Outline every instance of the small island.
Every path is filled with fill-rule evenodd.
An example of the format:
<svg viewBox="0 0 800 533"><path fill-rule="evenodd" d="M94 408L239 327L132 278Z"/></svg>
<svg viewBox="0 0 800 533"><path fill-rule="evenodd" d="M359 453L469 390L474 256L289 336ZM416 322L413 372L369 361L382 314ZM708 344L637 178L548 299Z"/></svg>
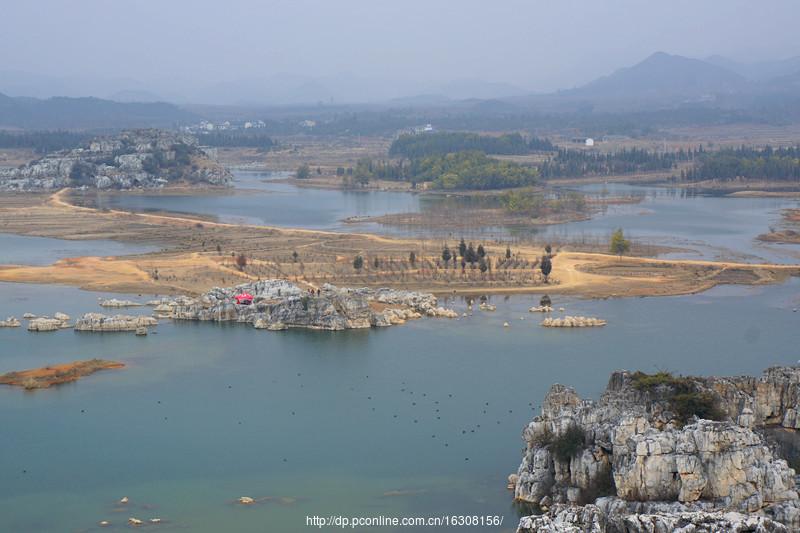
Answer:
<svg viewBox="0 0 800 533"><path fill-rule="evenodd" d="M33 369L7 373L0 376L0 384L24 387L27 390L40 389L71 382L90 375L101 370L124 368L124 364L119 362L97 359L91 359Z"/></svg>

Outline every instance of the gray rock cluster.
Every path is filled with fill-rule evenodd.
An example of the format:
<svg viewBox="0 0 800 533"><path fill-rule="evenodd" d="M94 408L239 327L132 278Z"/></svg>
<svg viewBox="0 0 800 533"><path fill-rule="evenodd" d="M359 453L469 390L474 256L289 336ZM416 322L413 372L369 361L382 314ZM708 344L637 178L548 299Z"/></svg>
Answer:
<svg viewBox="0 0 800 533"><path fill-rule="evenodd" d="M580 507L557 504L552 511L545 515L523 517L518 527L518 533L632 533L637 532L668 533L672 532L689 533L742 533L746 532L769 533L782 533L791 531L786 526L765 516L720 511L708 512L660 512L648 514L607 514L598 506L592 504Z"/></svg>
<svg viewBox="0 0 800 533"><path fill-rule="evenodd" d="M34 332L46 332L55 331L71 327L69 323L70 316L57 311L52 318L46 316L42 317L37 317L27 313L23 316L33 316L28 320L27 330Z"/></svg>
<svg viewBox="0 0 800 533"><path fill-rule="evenodd" d="M141 328L145 328L157 325L157 319L149 316L141 316L119 315L109 316L99 313L87 313L75 321L74 331L93 332L113 332L136 331Z"/></svg>
<svg viewBox="0 0 800 533"><path fill-rule="evenodd" d="M112 298L110 299L101 300L98 304L102 307L113 308L136 307L144 305L135 301Z"/></svg>
<svg viewBox="0 0 800 533"><path fill-rule="evenodd" d="M228 171L208 157L207 153L198 147L196 139L192 136L160 130L130 130L111 137L99 138L79 148L51 153L20 168L0 170L0 190L51 190L66 187L108 189L159 188L173 182L200 183L222 186L230 185L232 177Z"/></svg>
<svg viewBox="0 0 800 533"><path fill-rule="evenodd" d="M608 321L594 317L574 316L570 316L568 315L562 318L556 318L548 317L543 320L541 324L544 327L563 327L568 328L591 327L601 327L606 325Z"/></svg>
<svg viewBox="0 0 800 533"><path fill-rule="evenodd" d="M5 320L0 320L0 327L19 327L21 326L21 322L15 317L11 316L12 317L9 317Z"/></svg>
<svg viewBox="0 0 800 533"><path fill-rule="evenodd" d="M225 321L248 323L259 329L278 330L296 327L330 330L338 330L388 326L423 316L455 316L454 312L438 307L436 299L432 294L386 289L342 289L326 284L319 292L306 290L286 280L263 280L228 288L215 288L195 299L183 297L173 300L161 300L149 303L156 305L154 310L158 315L180 320ZM245 293L252 295L253 301L250 305L237 303L235 297Z"/></svg>
<svg viewBox="0 0 800 533"><path fill-rule="evenodd" d="M522 432L527 445L518 472L510 477L516 499L538 505L546 515L526 517L520 524L520 531L781 531L800 528L800 504L796 490L795 473L779 455L774 435L781 435L784 449L800 447L800 438L795 434L800 422L800 367L773 367L759 377L673 378L669 376L651 377L625 372L614 372L604 393L597 402L580 399L573 389L562 385L552 386L543 403L542 412ZM686 415L704 410L717 421ZM727 513L742 513L738 518ZM693 524L696 529L681 529Z"/></svg>

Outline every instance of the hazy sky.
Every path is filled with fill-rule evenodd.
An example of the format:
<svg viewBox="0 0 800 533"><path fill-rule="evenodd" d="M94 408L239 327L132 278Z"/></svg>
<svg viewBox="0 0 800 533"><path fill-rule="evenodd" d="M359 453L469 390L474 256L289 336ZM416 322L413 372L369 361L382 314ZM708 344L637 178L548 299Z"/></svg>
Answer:
<svg viewBox="0 0 800 533"><path fill-rule="evenodd" d="M0 71L17 70L51 75L102 78L127 77L143 81L152 91L180 91L225 80L268 78L277 74L294 74L315 78L346 74L368 79L416 81L420 90L456 79L468 78L510 83L535 92L574 86L660 50L695 57L721 54L740 59L782 58L800 54L800 37L797 32L800 4L797 0L598 0L593 2L578 0L223 0L0 0Z"/></svg>

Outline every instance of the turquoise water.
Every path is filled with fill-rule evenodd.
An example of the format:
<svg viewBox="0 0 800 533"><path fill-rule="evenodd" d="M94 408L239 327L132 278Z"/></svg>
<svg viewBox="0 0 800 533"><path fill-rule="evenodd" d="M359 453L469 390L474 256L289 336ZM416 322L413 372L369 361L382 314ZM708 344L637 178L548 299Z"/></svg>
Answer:
<svg viewBox="0 0 800 533"><path fill-rule="evenodd" d="M123 361L127 369L98 373L75 384L31 393L9 387L0 387L0 472L0 514L3 531L93 531L99 519L121 524L130 516L164 518L163 530L210 532L307 531L305 516L316 514L423 516L447 514L503 514L504 525L483 530L514 531L517 515L505 486L505 476L517 468L522 444L519 434L553 381L574 385L583 396L598 396L612 370L622 368L705 374L757 373L769 365L796 363L800 297L800 279L773 287L721 287L695 296L606 300L554 299L569 313L605 317L610 325L599 329L563 330L538 327L541 316L526 313L535 297L490 298L498 310L458 320L425 319L386 329L334 332L302 331L264 332L246 326L162 322L157 333L141 339L131 334L29 333L22 328L0 330L0 372L98 356ZM0 284L0 316L63 311L72 314L96 310L99 294L55 286ZM245 507L229 503L239 496L290 498ZM124 512L114 512L115 502L124 495L132 500ZM462 312L467 305L460 298L448 304Z"/></svg>
<svg viewBox="0 0 800 533"><path fill-rule="evenodd" d="M460 229L424 229L361 224L353 225L342 222L345 218L442 209L442 202L458 206L468 200L456 197L447 198L398 192L302 189L288 183L276 182L270 178L286 176L249 172L236 172L236 187L249 193L217 196L201 195L115 195L98 197L97 204L102 207L140 211L156 210L211 215L226 221L341 231L381 232L395 235L458 239L462 236L475 239L535 238L540 240L579 241L606 243L612 230L623 228L629 237L648 243L686 249L669 257L678 258L726 259L739 261L792 263L800 261L800 246L760 243L755 237L769 231L770 226L780 227L782 209L800 206L799 200L784 198L735 198L694 194L683 189L617 184L583 186L578 189L589 195L636 196L642 199L641 203L612 206L588 221L529 228L467 227ZM467 216L458 223L469 225Z"/></svg>
<svg viewBox="0 0 800 533"><path fill-rule="evenodd" d="M48 265L60 259L70 257L93 256L106 256L136 254L159 250L157 246L126 243L106 240L94 240L76 241L39 237L20 236L0 233L0 264Z"/></svg>

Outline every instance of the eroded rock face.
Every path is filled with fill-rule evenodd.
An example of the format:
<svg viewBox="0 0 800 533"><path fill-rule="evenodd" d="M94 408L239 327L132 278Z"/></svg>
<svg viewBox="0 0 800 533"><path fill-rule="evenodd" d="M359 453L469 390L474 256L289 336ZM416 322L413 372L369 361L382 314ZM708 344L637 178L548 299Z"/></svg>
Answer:
<svg viewBox="0 0 800 533"><path fill-rule="evenodd" d="M673 532L710 533L736 532L781 533L791 531L786 526L768 517L731 512L716 511L712 512L697 511L693 512L660 512L648 514L622 514L608 515L596 505L588 505L579 507L559 505L546 515L524 517L519 524L518 533L669 533Z"/></svg>
<svg viewBox="0 0 800 533"><path fill-rule="evenodd" d="M157 319L147 316L141 316L119 315L109 316L99 313L86 313L81 318L77 319L74 327L75 331L94 332L112 332L135 331L139 328L153 326L157 326Z"/></svg>
<svg viewBox="0 0 800 533"><path fill-rule="evenodd" d="M186 320L249 322L259 329L276 330L297 327L316 329L337 330L389 326L424 316L451 316L452 312L438 307L436 298L431 294L385 289L342 289L326 284L318 291L310 291L284 280L265 280L229 288L215 288L198 298L156 302L159 314L165 317L168 307L172 318ZM254 298L250 305L236 303L235 296L249 293Z"/></svg>
<svg viewBox="0 0 800 533"><path fill-rule="evenodd" d="M548 528L577 519L593 532L596 509L580 506L596 502L598 511L609 518L619 515L732 511L768 516L792 528L800 527L800 509L793 471L769 446L761 429L770 424L796 428L800 385L800 368L769 368L761 378L743 377L721 378L692 378L672 384L652 384L644 388L628 372L613 373L606 391L597 402L581 400L572 388L555 384L546 396L541 413L522 432L527 446L515 479L514 498L549 508L553 503L579 506L572 510L561 509L562 516L553 515L553 508L544 519ZM692 396L717 405L716 421L686 417L674 395L675 386L687 388ZM619 531L673 531L664 515L643 519L642 525ZM569 430L575 438L568 454L558 450Z"/></svg>
<svg viewBox="0 0 800 533"><path fill-rule="evenodd" d="M20 168L0 170L0 190L48 190L66 187L108 189L159 188L173 182L196 183L219 186L229 186L233 178L231 174L199 148L195 137L166 131L149 129L126 131L114 136L99 138L79 148L51 153Z"/></svg>
<svg viewBox="0 0 800 533"><path fill-rule="evenodd" d="M0 320L0 327L20 327L21 325L20 321L15 317L11 316L13 317L9 317L5 320Z"/></svg>

